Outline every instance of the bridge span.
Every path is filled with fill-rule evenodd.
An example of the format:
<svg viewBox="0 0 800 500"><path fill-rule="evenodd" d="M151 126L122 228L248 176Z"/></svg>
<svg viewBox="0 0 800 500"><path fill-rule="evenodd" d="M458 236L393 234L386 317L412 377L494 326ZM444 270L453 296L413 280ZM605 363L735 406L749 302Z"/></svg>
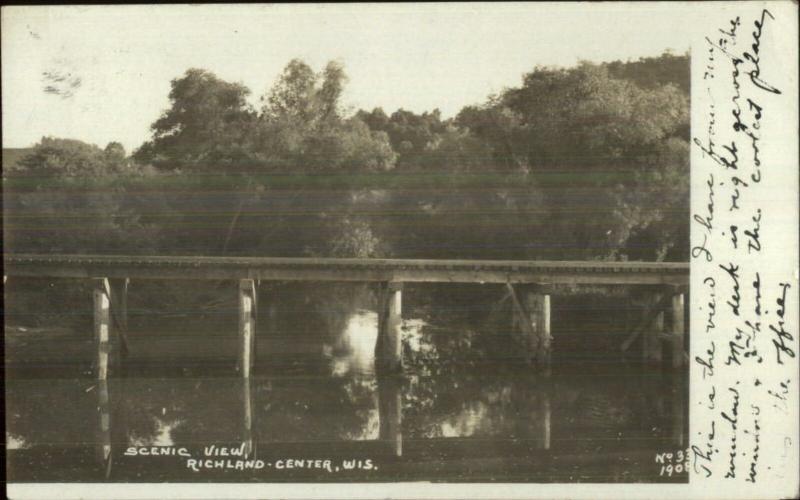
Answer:
<svg viewBox="0 0 800 500"><path fill-rule="evenodd" d="M685 360L684 296L689 286L689 264L661 262L555 261L372 259L247 257L4 254L4 276L92 279L94 283L95 340L97 345L96 371L98 379L106 379L112 330L116 333L122 346L126 345L127 311L127 292L130 279L217 280L238 281L240 346L237 367L243 377L248 377L253 366L256 320L257 282L262 281L329 281L378 283L379 292L379 331L376 349L378 368L394 372L402 367L401 332L402 319L401 308L402 283L503 283L511 296L518 339L529 362L547 373L549 369L551 348L550 297L562 285L638 286L648 287L655 300L651 311L634 334L623 346L624 351L636 336L642 335L643 359L660 363L666 344L672 352L671 363L673 367L681 367ZM668 328L663 322L668 314Z"/></svg>
<svg viewBox="0 0 800 500"><path fill-rule="evenodd" d="M289 281L406 282L500 283L538 284L663 285L689 286L689 263L653 262L463 260L381 259L246 257L78 255L4 254L5 275L80 278L106 277L111 278L178 279L251 279Z"/></svg>

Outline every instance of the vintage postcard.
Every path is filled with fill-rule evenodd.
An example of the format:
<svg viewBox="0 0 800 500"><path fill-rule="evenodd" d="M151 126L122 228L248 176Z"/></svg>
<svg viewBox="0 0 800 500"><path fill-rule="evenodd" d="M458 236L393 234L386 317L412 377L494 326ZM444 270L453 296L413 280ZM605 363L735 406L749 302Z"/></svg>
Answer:
<svg viewBox="0 0 800 500"><path fill-rule="evenodd" d="M6 6L2 8L2 147L6 494L11 498L609 498L776 499L800 496L798 477L798 6L796 2L556 2L539 3Z"/></svg>

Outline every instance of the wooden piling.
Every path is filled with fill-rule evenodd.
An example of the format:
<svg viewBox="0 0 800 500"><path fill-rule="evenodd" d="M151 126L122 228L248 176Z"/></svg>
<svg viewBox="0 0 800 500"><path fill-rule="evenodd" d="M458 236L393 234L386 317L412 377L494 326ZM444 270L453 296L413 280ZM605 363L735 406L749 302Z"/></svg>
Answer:
<svg viewBox="0 0 800 500"><path fill-rule="evenodd" d="M528 344L532 362L538 366L541 337L540 327L541 321L541 296L533 292L529 292L524 295L524 306L527 313L527 320L530 325L531 338L528 340Z"/></svg>
<svg viewBox="0 0 800 500"><path fill-rule="evenodd" d="M238 361L238 370L243 378L249 377L254 364L255 351L256 318L255 314L256 306L256 294L254 280L250 279L241 279L239 283L239 331L240 345Z"/></svg>
<svg viewBox="0 0 800 500"><path fill-rule="evenodd" d="M649 327L646 327L642 335L643 343L643 360L645 364L653 364L661 366L663 359L662 352L662 348L664 332L664 312L661 306L663 297L663 293L655 293L651 301L652 307L657 308L652 312L653 316L652 322Z"/></svg>
<svg viewBox="0 0 800 500"><path fill-rule="evenodd" d="M99 464L104 471L106 478L110 477L112 456L111 421L110 401L107 380L98 380L97 387L98 405L97 407L98 435L96 443L96 456Z"/></svg>
<svg viewBox="0 0 800 500"><path fill-rule="evenodd" d="M518 440L526 442L528 447L543 450L549 450L551 446L552 415L551 410L551 393L553 389L550 378L539 373L530 372L513 378L510 382L508 399L504 398L503 405L508 404L508 409L518 416L514 420L514 425L511 431Z"/></svg>
<svg viewBox="0 0 800 500"><path fill-rule="evenodd" d="M684 320L685 306L684 294L679 293L672 295L672 306L671 310L672 314L672 336L671 340L672 348L672 367L679 370L684 364L684 350L685 324Z"/></svg>
<svg viewBox="0 0 800 500"><path fill-rule="evenodd" d="M128 326L128 290L130 281L127 277L126 278L109 280L111 287L111 299L114 319L118 326L123 330L127 330Z"/></svg>
<svg viewBox="0 0 800 500"><path fill-rule="evenodd" d="M652 350L651 359L657 366L661 367L663 363L663 348L665 329L664 312L662 309L656 316L653 323L653 341L651 345Z"/></svg>
<svg viewBox="0 0 800 500"><path fill-rule="evenodd" d="M253 435L253 410L251 386L249 377L245 377L241 380L242 388L243 410L243 432L244 458L249 460L255 458L255 447Z"/></svg>
<svg viewBox="0 0 800 500"><path fill-rule="evenodd" d="M522 347L522 354L525 361L529 364L533 364L536 345L535 340L537 336L536 332L528 313L529 309L524 306L520 300L512 283L506 283L511 299L512 306L511 315L512 319L511 324L511 334Z"/></svg>
<svg viewBox="0 0 800 500"><path fill-rule="evenodd" d="M378 376L377 381L378 385L379 433L379 440L386 443L393 456L398 457L402 457L402 415L401 382L396 374L386 376Z"/></svg>
<svg viewBox="0 0 800 500"><path fill-rule="evenodd" d="M376 368L381 371L396 372L402 370L402 283L390 282L381 285L378 295L378 316L379 321L376 348Z"/></svg>
<svg viewBox="0 0 800 500"><path fill-rule="evenodd" d="M128 291L130 282L129 278L123 278L119 279L109 279L110 289L110 302L112 323L119 349L118 354L120 358L124 358L129 352L129 344L127 336L128 324Z"/></svg>
<svg viewBox="0 0 800 500"><path fill-rule="evenodd" d="M108 375L108 365L110 349L110 341L109 343L111 322L110 311L110 288L108 279L104 278L97 278L93 280L94 284L93 298L94 300L94 330L96 357L95 364L96 379L100 380L106 380Z"/></svg>
<svg viewBox="0 0 800 500"><path fill-rule="evenodd" d="M539 318L539 349L537 353L537 362L544 372L549 372L551 368L552 339L551 332L551 306L550 295L541 295L541 306Z"/></svg>
<svg viewBox="0 0 800 500"><path fill-rule="evenodd" d="M543 449L549 450L551 445L551 408L549 390L549 388L544 391L541 401L541 405L543 416Z"/></svg>
<svg viewBox="0 0 800 500"><path fill-rule="evenodd" d="M532 356L538 369L546 373L550 371L551 355L551 326L550 303L550 295L542 294L534 292L527 292L525 302L525 309L528 315L528 320L531 327L528 331L532 337L528 340L528 345Z"/></svg>

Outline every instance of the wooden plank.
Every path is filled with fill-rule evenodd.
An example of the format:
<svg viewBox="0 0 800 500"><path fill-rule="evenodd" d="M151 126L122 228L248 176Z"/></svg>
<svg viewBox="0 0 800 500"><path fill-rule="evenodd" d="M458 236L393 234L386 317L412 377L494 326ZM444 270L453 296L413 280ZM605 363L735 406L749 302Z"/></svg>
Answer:
<svg viewBox="0 0 800 500"><path fill-rule="evenodd" d="M110 288L108 279L104 278L95 278L94 283L93 299L94 305L94 332L96 353L95 368L96 378L99 380L106 380L108 375L108 364L110 349L110 329L111 325L110 308Z"/></svg>

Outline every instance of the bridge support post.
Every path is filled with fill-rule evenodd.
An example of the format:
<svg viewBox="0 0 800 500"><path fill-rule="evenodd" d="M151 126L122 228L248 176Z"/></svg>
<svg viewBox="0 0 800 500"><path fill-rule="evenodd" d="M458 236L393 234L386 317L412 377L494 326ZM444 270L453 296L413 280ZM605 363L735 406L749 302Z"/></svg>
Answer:
<svg viewBox="0 0 800 500"><path fill-rule="evenodd" d="M104 379L99 381L97 386L98 404L97 408L98 412L97 419L98 425L96 451L96 457L101 467L103 468L105 477L109 478L111 470L112 454L111 423L111 416L109 392L107 380Z"/></svg>
<svg viewBox="0 0 800 500"><path fill-rule="evenodd" d="M255 445L253 435L253 399L249 376L241 379L242 388L243 410L243 431L244 459L255 459Z"/></svg>
<svg viewBox="0 0 800 500"><path fill-rule="evenodd" d="M121 359L127 355L129 348L127 335L128 325L128 290L130 281L128 277L120 279L110 279L110 302L112 322L115 328L116 341L119 348L118 355Z"/></svg>
<svg viewBox="0 0 800 500"><path fill-rule="evenodd" d="M643 360L645 364L654 364L661 365L663 360L662 351L662 346L664 333L664 311L662 309L657 311L650 326L646 326L642 336L643 344ZM652 300L653 307L659 307L663 296L662 293L656 293Z"/></svg>
<svg viewBox="0 0 800 500"><path fill-rule="evenodd" d="M679 370L684 364L684 348L685 326L684 318L685 308L685 301L683 293L675 293L672 297L672 334L671 338L672 352L672 367Z"/></svg>
<svg viewBox="0 0 800 500"><path fill-rule="evenodd" d="M378 330L378 336L376 344L376 366L380 371L395 372L402 370L402 283L397 282L381 283L379 291Z"/></svg>
<svg viewBox="0 0 800 500"><path fill-rule="evenodd" d="M96 356L95 365L96 377L98 380L105 381L108 375L108 370L110 347L110 329L111 325L110 306L110 286L107 278L97 278L93 280L94 286L93 294L94 310L94 332Z"/></svg>
<svg viewBox="0 0 800 500"><path fill-rule="evenodd" d="M249 377L254 364L255 350L256 318L256 292L254 280L250 279L243 279L239 281L239 334L240 344L238 360L238 370L241 376L246 378Z"/></svg>
<svg viewBox="0 0 800 500"><path fill-rule="evenodd" d="M129 278L123 278L121 279L117 279L109 280L111 292L112 311L115 322L122 329L127 331L128 323L128 298Z"/></svg>
<svg viewBox="0 0 800 500"><path fill-rule="evenodd" d="M541 410L543 414L543 433L542 437L543 443L543 449L549 450L551 446L551 421L552 419L551 410L550 391L548 387L544 394L541 403Z"/></svg>
<svg viewBox="0 0 800 500"><path fill-rule="evenodd" d="M526 293L525 304L525 308L529 315L529 319L531 327L529 335L533 336L528 341L528 345L531 350L530 354L535 362L538 369L545 373L549 373L551 366L551 322L550 295L533 292Z"/></svg>
<svg viewBox="0 0 800 500"><path fill-rule="evenodd" d="M378 395L379 399L378 403L379 415L379 439L388 444L390 450L393 456L399 457L402 456L402 416L401 393L401 382L396 374L386 376L378 376Z"/></svg>

